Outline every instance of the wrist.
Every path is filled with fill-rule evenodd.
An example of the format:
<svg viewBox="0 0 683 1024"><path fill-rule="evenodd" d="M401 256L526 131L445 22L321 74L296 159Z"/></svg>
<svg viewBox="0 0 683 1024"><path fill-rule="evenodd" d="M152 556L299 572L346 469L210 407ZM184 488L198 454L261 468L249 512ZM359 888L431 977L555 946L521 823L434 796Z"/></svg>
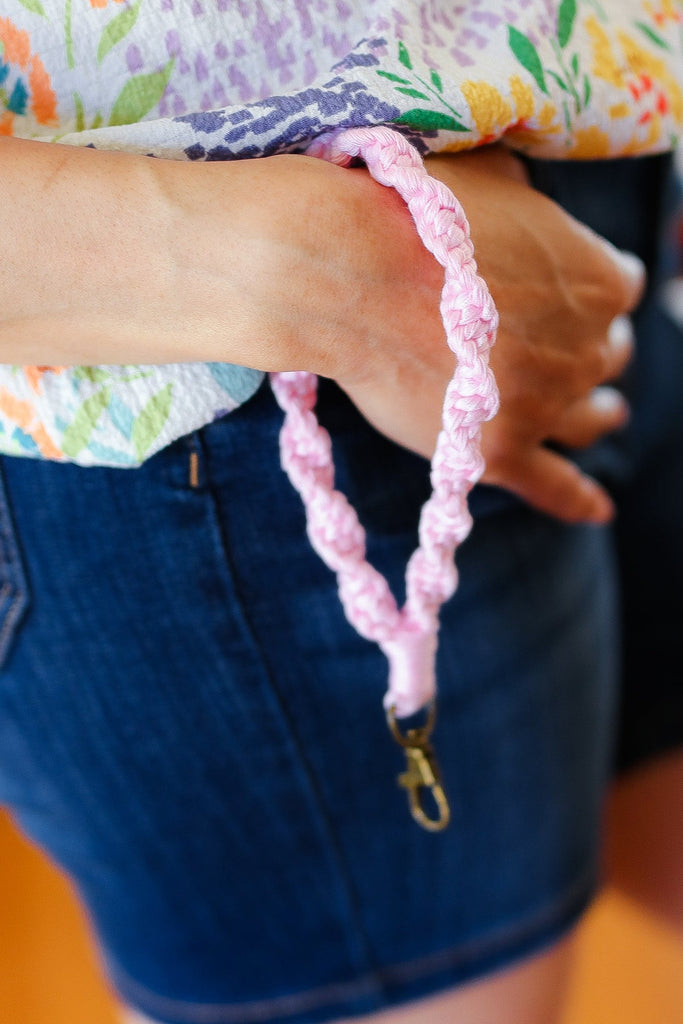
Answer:
<svg viewBox="0 0 683 1024"><path fill-rule="evenodd" d="M184 349L179 359L190 361L225 361L264 370L307 369L322 373L326 364L317 351L323 347L311 328L311 306L320 304L314 293L326 243L321 223L326 218L321 209L331 201L326 172L344 173L309 157L286 155L254 160L199 163L153 161L163 264L156 316L163 335L168 331Z"/></svg>

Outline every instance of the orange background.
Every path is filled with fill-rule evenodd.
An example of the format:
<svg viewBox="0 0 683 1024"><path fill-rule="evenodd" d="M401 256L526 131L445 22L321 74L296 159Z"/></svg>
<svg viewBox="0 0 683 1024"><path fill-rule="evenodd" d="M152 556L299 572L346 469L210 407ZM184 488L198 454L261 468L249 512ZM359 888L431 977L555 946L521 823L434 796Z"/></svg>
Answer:
<svg viewBox="0 0 683 1024"><path fill-rule="evenodd" d="M89 937L86 922L66 882L41 855L18 835L5 815L0 814L0 1024L120 1024L114 1001L103 980ZM582 926L576 975L564 1024L683 1024L683 940L619 895L609 892L597 902Z"/></svg>

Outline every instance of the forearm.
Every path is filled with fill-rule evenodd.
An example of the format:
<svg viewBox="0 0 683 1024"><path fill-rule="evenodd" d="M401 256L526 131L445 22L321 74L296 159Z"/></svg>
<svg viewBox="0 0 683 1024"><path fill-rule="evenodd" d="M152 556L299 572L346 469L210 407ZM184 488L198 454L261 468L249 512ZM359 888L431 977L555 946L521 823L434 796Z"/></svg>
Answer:
<svg viewBox="0 0 683 1024"><path fill-rule="evenodd" d="M364 170L346 170L306 156L281 155L262 160L195 163L8 139L0 141L0 165L4 204L0 240L0 363L48 365L154 363L224 361L266 370L304 369L341 380L364 376L388 360L403 365L395 343L398 334L425 335L425 315L439 334L438 301L441 273L419 241L404 203L393 190L377 185Z"/></svg>
<svg viewBox="0 0 683 1024"><path fill-rule="evenodd" d="M254 322L256 262L267 245L267 226L271 217L255 166L259 162L200 165L12 139L0 140L0 173L3 183L3 215L0 235L0 362L26 364L160 363L220 359L268 368L269 346Z"/></svg>

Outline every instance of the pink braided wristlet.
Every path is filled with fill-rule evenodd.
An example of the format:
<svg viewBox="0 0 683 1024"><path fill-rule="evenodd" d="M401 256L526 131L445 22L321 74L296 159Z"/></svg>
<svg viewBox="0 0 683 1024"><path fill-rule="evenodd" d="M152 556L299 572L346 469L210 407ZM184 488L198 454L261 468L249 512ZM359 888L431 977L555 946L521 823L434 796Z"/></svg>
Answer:
<svg viewBox="0 0 683 1024"><path fill-rule="evenodd" d="M400 610L384 577L365 560L365 533L347 499L335 489L330 437L313 415L317 386L316 375L300 371L271 374L272 390L286 414L281 434L281 463L304 501L310 542L326 564L337 573L340 597L348 620L362 636L377 642L389 660L389 683L383 704L392 717L409 716L433 700L436 692L435 665L439 608L454 592L458 581L453 552L469 533L472 523L466 496L482 474L484 465L480 449L481 424L496 413L499 395L487 361L498 323L497 311L484 281L478 276L467 220L461 205L445 185L429 176L418 152L398 132L384 127L352 129L319 139L307 152L345 166L360 155L377 182L395 188L406 202L423 243L444 268L445 278L440 307L448 344L456 356L455 370L445 396L442 424L431 466L432 494L421 510L418 545L406 568L406 603ZM416 789L429 783L429 770L416 764L415 751L419 748L431 760L425 733L411 729L406 740L393 727L394 735L409 751L409 772L399 780L411 791L411 806L419 821Z"/></svg>

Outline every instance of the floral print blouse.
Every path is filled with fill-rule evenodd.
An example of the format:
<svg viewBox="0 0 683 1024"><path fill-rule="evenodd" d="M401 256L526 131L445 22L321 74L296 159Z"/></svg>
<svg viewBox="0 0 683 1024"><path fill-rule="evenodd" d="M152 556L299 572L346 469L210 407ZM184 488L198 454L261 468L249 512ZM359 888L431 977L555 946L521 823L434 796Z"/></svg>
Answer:
<svg viewBox="0 0 683 1024"><path fill-rule="evenodd" d="M513 148L542 158L581 159L657 152L673 148L683 125L683 0L298 0L4 0L0 6L0 135L128 151L181 160L223 160L302 151L321 134L344 127L386 124L405 134L422 150L457 151L502 138ZM219 363L157 366L35 367L0 365L0 451L11 454L123 467L135 466L178 437L230 411L253 394L264 376L256 370Z"/></svg>

